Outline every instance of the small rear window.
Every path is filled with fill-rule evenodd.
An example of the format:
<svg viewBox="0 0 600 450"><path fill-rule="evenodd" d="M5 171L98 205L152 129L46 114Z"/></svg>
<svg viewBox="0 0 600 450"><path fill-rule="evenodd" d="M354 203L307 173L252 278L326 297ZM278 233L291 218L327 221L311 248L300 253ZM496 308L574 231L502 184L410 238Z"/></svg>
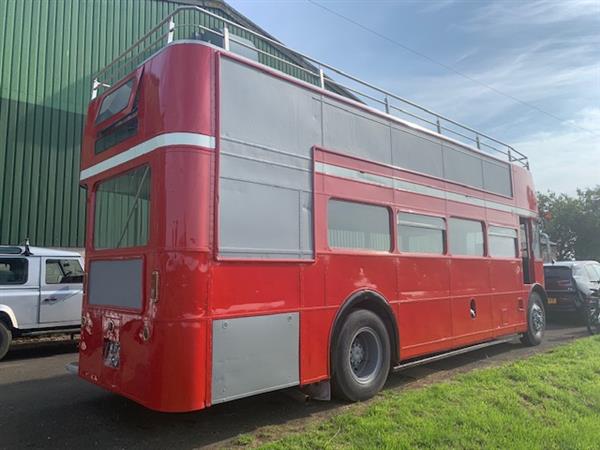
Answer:
<svg viewBox="0 0 600 450"><path fill-rule="evenodd" d="M555 266L553 267L544 267L544 273L546 289L551 290L557 290L566 289L571 287L572 271L570 267L560 266Z"/></svg>
<svg viewBox="0 0 600 450"><path fill-rule="evenodd" d="M24 258L0 258L0 285L15 285L24 284L27 282L28 268L28 261Z"/></svg>
<svg viewBox="0 0 600 450"><path fill-rule="evenodd" d="M97 124L104 121L125 109L129 103L134 83L134 79L132 78L114 91L108 94L102 101L95 123Z"/></svg>

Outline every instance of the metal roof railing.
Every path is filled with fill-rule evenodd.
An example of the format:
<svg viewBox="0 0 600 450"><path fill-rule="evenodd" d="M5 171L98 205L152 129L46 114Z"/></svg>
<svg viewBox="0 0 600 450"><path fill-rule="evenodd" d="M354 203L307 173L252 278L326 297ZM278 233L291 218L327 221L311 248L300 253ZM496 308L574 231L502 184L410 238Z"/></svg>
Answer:
<svg viewBox="0 0 600 450"><path fill-rule="evenodd" d="M96 97L101 89L107 88L124 77L148 58L166 45L176 40L195 39L204 39L230 52L232 44L255 52L260 62L309 83L334 92L344 92L350 97L378 110L402 120L407 120L433 132L446 136L492 155L503 155L509 162L519 164L528 169L529 165L527 156L505 143L484 133L442 115L411 101L362 80L330 65L288 47L274 39L263 35L205 9L195 6L182 6L175 10L94 76L92 87L92 99Z"/></svg>

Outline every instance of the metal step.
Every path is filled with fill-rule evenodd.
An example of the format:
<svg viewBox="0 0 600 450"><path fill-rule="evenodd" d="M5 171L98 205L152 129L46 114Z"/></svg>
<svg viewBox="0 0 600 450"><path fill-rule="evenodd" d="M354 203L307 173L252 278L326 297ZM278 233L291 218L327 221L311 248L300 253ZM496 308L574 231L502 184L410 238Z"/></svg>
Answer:
<svg viewBox="0 0 600 450"><path fill-rule="evenodd" d="M512 341L520 335L516 334L502 338L466 347L461 348L427 357L412 360L407 362L401 363L391 369L396 372L420 365L426 364L462 354L488 347L504 343L507 343Z"/></svg>

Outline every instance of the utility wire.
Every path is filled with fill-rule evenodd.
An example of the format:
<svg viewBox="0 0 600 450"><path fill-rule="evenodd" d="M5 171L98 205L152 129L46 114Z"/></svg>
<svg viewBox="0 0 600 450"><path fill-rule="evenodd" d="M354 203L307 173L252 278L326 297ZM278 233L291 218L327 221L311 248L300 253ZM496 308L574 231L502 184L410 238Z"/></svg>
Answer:
<svg viewBox="0 0 600 450"><path fill-rule="evenodd" d="M503 96L531 109L533 109L545 115L558 121L579 129L590 134L600 137L600 135L592 130L582 127L566 119L549 112L533 104L515 97L464 73L451 66L438 61L427 55L419 51L405 45L398 41L367 26L328 7L313 0L305 0L309 3L322 9L335 16L360 28L365 31L391 43L409 52L435 64L466 79L490 90L499 95Z"/></svg>

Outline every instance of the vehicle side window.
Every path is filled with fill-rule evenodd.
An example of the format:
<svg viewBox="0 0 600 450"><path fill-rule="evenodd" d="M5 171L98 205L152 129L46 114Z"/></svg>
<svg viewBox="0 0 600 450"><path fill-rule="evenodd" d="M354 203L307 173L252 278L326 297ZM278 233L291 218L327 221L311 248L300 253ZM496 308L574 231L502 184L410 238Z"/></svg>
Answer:
<svg viewBox="0 0 600 450"><path fill-rule="evenodd" d="M340 248L385 251L389 251L391 244L390 221L389 210L384 207L330 199L328 207L328 235L329 245L333 248Z"/></svg>
<svg viewBox="0 0 600 450"><path fill-rule="evenodd" d="M24 284L27 282L28 270L28 260L25 258L0 258L0 285L15 285Z"/></svg>
<svg viewBox="0 0 600 450"><path fill-rule="evenodd" d="M500 257L513 258L518 257L517 250L517 233L516 229L508 228L504 227L490 226L488 230L488 237L489 255L493 257Z"/></svg>
<svg viewBox="0 0 600 450"><path fill-rule="evenodd" d="M46 284L74 284L83 282L83 271L78 259L48 259L46 262L46 277L45 275Z"/></svg>
<svg viewBox="0 0 600 450"><path fill-rule="evenodd" d="M400 251L405 252L440 254L444 254L445 238L445 221L441 218L417 214L399 212L398 217L398 246Z"/></svg>
<svg viewBox="0 0 600 450"><path fill-rule="evenodd" d="M454 218L450 218L448 226L450 252L455 255L484 256L484 240L483 227L482 223L478 221Z"/></svg>

